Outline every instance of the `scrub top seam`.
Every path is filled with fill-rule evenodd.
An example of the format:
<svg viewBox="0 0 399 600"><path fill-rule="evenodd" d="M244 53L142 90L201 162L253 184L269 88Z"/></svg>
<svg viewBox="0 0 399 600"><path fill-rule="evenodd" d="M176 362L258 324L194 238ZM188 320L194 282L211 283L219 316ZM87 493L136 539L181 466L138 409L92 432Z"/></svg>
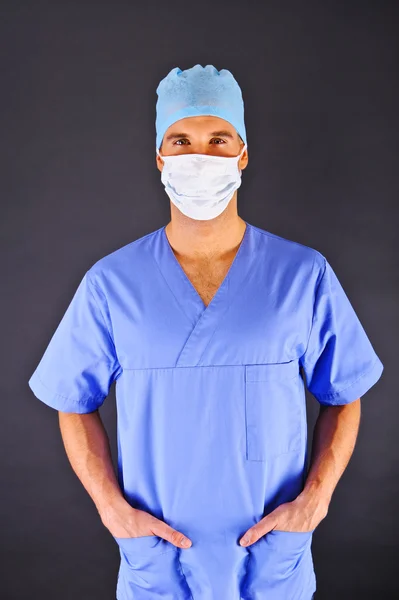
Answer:
<svg viewBox="0 0 399 600"><path fill-rule="evenodd" d="M185 365L181 366L151 367L147 367L127 368L122 366L123 371L139 371L162 370L189 369L204 368L236 367L262 366L263 365L275 365L288 364L298 359L298 357L296 357L290 361L273 362L253 363L212 364L206 365Z"/></svg>
<svg viewBox="0 0 399 600"><path fill-rule="evenodd" d="M315 321L316 311L316 307L319 289L325 274L326 270L326 265L327 263L325 258L323 256L324 260L324 270L322 275L315 289L315 293L312 314L312 319L306 346L306 348L302 356L304 357L306 363L306 358L313 329ZM312 267L312 275L316 261L316 257L315 255Z"/></svg>
<svg viewBox="0 0 399 600"><path fill-rule="evenodd" d="M113 348L114 349L113 356L114 361L119 362L117 354L115 342L113 334L113 331L110 331L102 309L90 286L96 289L99 294L105 296L104 292L98 287L90 277L87 272L87 278L89 283L88 287L93 298L96 306L101 316L102 321L104 325ZM112 365L111 361L107 358L109 363ZM112 328L112 322L111 325Z"/></svg>

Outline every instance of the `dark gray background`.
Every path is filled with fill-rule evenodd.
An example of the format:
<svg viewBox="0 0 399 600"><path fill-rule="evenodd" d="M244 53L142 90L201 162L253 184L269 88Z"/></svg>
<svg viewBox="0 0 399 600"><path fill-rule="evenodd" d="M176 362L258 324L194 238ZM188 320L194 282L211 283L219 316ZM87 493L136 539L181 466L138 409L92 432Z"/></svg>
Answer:
<svg viewBox="0 0 399 600"><path fill-rule="evenodd" d="M69 465L58 427L57 413L35 398L27 383L85 271L99 258L165 224L170 219L169 202L155 164L155 90L160 80L175 66L185 69L198 63L232 70L244 95L249 161L238 196L239 214L250 223L320 250L331 262L385 368L381 381L364 396L360 434L354 454L335 492L327 515L314 534L313 553L317 579L316 600L391 599L397 591L398 531L398 447L397 418L398 260L397 256L399 169L398 2L266 2L256 1L169 2L17 2L2 2L0 10L1 76L1 311L2 482L1 491L1 599L114 600L119 556L116 543L101 522L95 506ZM109 432L115 458L115 388L100 410ZM319 406L308 394L309 439Z"/></svg>

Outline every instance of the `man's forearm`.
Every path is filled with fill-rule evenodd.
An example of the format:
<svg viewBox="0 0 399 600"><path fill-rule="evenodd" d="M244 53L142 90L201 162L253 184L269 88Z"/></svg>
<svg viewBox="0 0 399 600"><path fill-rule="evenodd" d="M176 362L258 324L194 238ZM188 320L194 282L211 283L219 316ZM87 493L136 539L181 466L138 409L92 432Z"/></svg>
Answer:
<svg viewBox="0 0 399 600"><path fill-rule="evenodd" d="M123 508L127 504L122 493L113 466L108 436L98 411L86 414L68 413L59 412L59 424L67 456L74 471L93 500L104 524L106 524L108 512L119 506Z"/></svg>
<svg viewBox="0 0 399 600"><path fill-rule="evenodd" d="M361 411L360 398L349 404L337 406L328 406L321 405L319 415L314 429L310 465L303 493L319 496L320 500L328 506L335 488L349 461L354 449L359 428Z"/></svg>

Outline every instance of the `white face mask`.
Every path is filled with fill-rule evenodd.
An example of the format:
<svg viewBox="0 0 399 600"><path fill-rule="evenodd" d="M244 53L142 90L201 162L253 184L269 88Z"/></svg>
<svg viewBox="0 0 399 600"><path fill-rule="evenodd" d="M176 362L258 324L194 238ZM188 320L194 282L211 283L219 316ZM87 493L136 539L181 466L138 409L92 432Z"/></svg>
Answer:
<svg viewBox="0 0 399 600"><path fill-rule="evenodd" d="M164 162L161 178L167 194L176 207L184 214L192 219L205 220L213 219L223 212L231 199L235 191L241 184L241 171L238 167L238 162L246 148L246 143L240 154L232 157L188 153L179 155L162 156L156 148L157 153Z"/></svg>

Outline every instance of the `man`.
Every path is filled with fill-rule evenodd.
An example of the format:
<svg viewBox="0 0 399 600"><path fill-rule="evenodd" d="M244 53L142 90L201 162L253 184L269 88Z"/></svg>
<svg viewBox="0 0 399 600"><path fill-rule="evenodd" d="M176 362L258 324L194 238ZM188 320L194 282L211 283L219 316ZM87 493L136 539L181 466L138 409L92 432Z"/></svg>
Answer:
<svg viewBox="0 0 399 600"><path fill-rule="evenodd" d="M88 269L28 384L38 398L59 411L60 427L70 463L95 503L102 520L118 544L121 558L117 587L117 600L166 598L176 600L310 600L317 587L311 552L312 533L327 513L333 491L353 452L360 416L360 399L379 379L384 369L330 264L319 251L250 225L237 215L237 192L248 157L241 90L230 71L197 65L185 71L175 68L157 86L156 163L170 201L171 219L167 225L103 257ZM107 435L97 412L116 380L118 475L114 474ZM305 381L320 405L308 474Z"/></svg>

